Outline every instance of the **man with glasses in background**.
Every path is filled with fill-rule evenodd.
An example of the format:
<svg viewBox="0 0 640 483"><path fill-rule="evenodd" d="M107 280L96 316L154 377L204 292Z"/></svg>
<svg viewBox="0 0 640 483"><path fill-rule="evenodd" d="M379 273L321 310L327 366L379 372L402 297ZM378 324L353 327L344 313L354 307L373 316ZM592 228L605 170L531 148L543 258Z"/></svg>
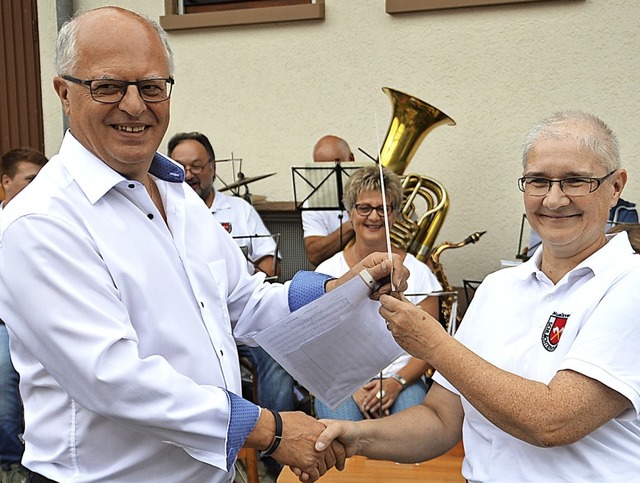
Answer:
<svg viewBox="0 0 640 483"><path fill-rule="evenodd" d="M542 238L542 246L528 262L487 276L477 291L454 338L448 335L436 320L412 304L386 295L381 298L381 312L397 342L410 354L431 364L437 371L423 404L380 420L361 422L331 421L317 444L318 450L336 438L346 446L348 455L356 454L408 463L431 459L449 450L463 438L465 453L462 472L468 482L591 482L638 481L640 470L640 288L640 257L634 253L626 232L606 236L605 229L610 208L615 206L627 181L627 172L620 166L618 142L612 131L597 117L577 110L554 114L532 128L523 143L523 175L517 184L524 193L525 210L529 221Z"/></svg>
<svg viewBox="0 0 640 483"><path fill-rule="evenodd" d="M270 280L276 280L280 272L279 257L276 257L276 243L255 209L243 199L216 191L214 184L216 173L215 151L206 135L198 132L184 132L175 134L169 141L167 151L169 157L178 162L185 168L185 182L190 185L205 203L215 218L243 250L247 259L249 273L263 272Z"/></svg>
<svg viewBox="0 0 640 483"><path fill-rule="evenodd" d="M234 239L243 251L247 260L249 273L263 273L272 279L278 279L280 264L276 254L276 244L256 210L242 198L232 196L216 191L214 184L216 169L215 152L207 136L199 132L182 132L174 135L168 142L167 154L174 160L180 163L185 169L185 182L190 185L205 203L215 218ZM248 359L252 366L256 375L258 400L254 402L263 407L279 411L291 411L296 409L296 401L294 395L294 378L261 347L253 347L243 344L238 344L239 357ZM267 474L263 479L270 478L276 480L282 468L272 457L266 457L261 460L265 465Z"/></svg>
<svg viewBox="0 0 640 483"><path fill-rule="evenodd" d="M289 284L271 284L247 273L244 256L198 197L184 182L184 169L157 151L169 124L174 59L165 32L153 21L119 7L102 7L83 13L63 25L58 34L54 86L70 125L59 151L24 190L3 210L0 228L0 316L9 330L12 359L20 375L25 417L23 465L30 470L29 483L73 481L94 482L163 482L231 483L234 476L233 465L240 447L257 448L281 463L299 465L315 480L334 465L342 466L344 452L339 442L326 452L314 450L314 441L325 426L305 413L265 410L239 396L242 387L235 341L251 344L254 334L366 270L377 281L392 273L396 284L405 290L408 273L397 256L390 262L383 252L368 257L353 271L337 280L311 272L299 272ZM353 285L365 296L370 292L365 282ZM371 296L391 291L389 283Z"/></svg>

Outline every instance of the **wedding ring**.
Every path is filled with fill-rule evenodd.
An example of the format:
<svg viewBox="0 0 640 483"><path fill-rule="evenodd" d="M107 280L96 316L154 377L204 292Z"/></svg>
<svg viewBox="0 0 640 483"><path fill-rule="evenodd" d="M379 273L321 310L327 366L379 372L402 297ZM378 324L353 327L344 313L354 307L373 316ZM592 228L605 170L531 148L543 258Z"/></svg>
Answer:
<svg viewBox="0 0 640 483"><path fill-rule="evenodd" d="M377 398L381 400L385 397L386 393L385 390L378 391Z"/></svg>

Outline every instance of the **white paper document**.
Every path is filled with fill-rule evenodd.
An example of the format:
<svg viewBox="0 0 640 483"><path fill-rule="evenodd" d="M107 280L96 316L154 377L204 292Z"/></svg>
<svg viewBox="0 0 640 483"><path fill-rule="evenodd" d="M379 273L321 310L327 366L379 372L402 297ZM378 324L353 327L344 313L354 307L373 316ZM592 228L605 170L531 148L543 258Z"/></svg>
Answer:
<svg viewBox="0 0 640 483"><path fill-rule="evenodd" d="M289 315L270 327L257 334L254 338L280 365L317 398L332 409L336 408L365 383L375 376L390 363L405 352L394 340L378 312L379 302L370 301L368 288L358 276L350 281Z"/></svg>

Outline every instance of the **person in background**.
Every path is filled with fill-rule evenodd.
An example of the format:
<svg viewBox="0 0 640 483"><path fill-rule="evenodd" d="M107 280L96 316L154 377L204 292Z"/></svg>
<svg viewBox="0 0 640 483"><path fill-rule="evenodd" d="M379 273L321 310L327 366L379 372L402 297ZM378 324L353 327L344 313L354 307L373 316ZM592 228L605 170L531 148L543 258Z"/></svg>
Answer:
<svg viewBox="0 0 640 483"><path fill-rule="evenodd" d="M302 220L305 251L308 259L314 267L342 250L353 237L354 232L345 210L303 210L301 216ZM320 163L351 162L355 159L350 147L345 140L333 135L327 135L320 138L313 147L313 161Z"/></svg>
<svg viewBox="0 0 640 483"><path fill-rule="evenodd" d="M627 181L627 172L621 167L616 136L600 118L580 111L563 111L546 118L531 129L523 142L523 174L517 184L522 191L527 218L542 239L542 246L528 262L490 274L479 287L454 338L446 333L434 318L409 302L382 295L380 312L396 340L407 352L430 363L437 371L423 404L381 420L360 422L324 421L328 426L316 445L318 450L336 438L346 445L348 453L404 462L422 461L441 455L463 439L465 452L462 474L469 482L609 482L638 481L640 470L640 294L640 262L625 231L611 236L604 233L611 207L615 206Z"/></svg>
<svg viewBox="0 0 640 483"><path fill-rule="evenodd" d="M25 420L23 465L29 469L29 482L174 482L229 483L234 480L234 462L241 447L261 450L281 463L301 467L313 482L333 466L342 467L345 449L338 443L319 453L313 444L325 425L302 412L279 412L263 408L242 398L239 364L235 341L255 345L254 335L309 302L353 279L363 269L376 281L390 275L403 292L408 274L397 256L390 261L383 253L371 255L339 280L313 272L299 272L286 284L265 283L263 276L247 274L244 255L185 181L183 167L157 151L169 125L174 63L166 32L154 21L126 9L109 5L84 12L62 25L57 37L53 85L70 124L58 152L35 178L3 211L0 227L0 316L9 330L12 361L19 374ZM391 289L389 282L370 295L375 298ZM361 293L369 293L369 286L362 281Z"/></svg>
<svg viewBox="0 0 640 483"><path fill-rule="evenodd" d="M274 264L276 245L255 209L243 199L226 195L216 191L213 185L215 177L215 155L214 150L207 136L198 132L182 132L174 135L168 142L168 155L183 166L185 170L185 180L199 195L211 211L214 217L234 239L241 248L246 248L249 262L249 273L262 272L269 276L275 276ZM243 344L238 344L238 356L247 358L253 367L256 375L258 390L258 400L254 401L263 407L279 411L292 411L296 409L294 390L295 380L264 349ZM282 468L273 458L265 456L262 460L270 477L275 481ZM242 235L262 235L251 239Z"/></svg>
<svg viewBox="0 0 640 483"><path fill-rule="evenodd" d="M7 329L4 322L0 319L0 463L3 483L14 483L23 482L27 476L27 472L20 463L24 449L24 445L21 439L24 428L22 403L19 392L19 377L11 361L9 349L9 338ZM2 209L21 191L32 181L47 161L46 157L40 152L31 148L25 147L12 149L3 155L0 165L0 175L4 196L0 209Z"/></svg>
<svg viewBox="0 0 640 483"><path fill-rule="evenodd" d="M354 421L393 414L422 402L427 392L425 374L429 367L427 363L405 353L385 368L379 376L373 378L336 409L332 410L320 401L315 399L316 416L320 418L342 419ZM385 213L379 167L372 165L353 172L346 185L343 199L355 236L347 248L320 264L315 271L338 277L347 272L362 259L371 253L388 251L384 217ZM408 282L407 297L434 317L438 317L439 297L427 297L428 293L441 290L441 285L428 267L403 250L392 246L392 251L400 256L411 275ZM403 192L400 177L386 168L382 168L386 199L386 210L389 226L392 226L402 206ZM378 313L379 303L368 300L371 323L385 323Z"/></svg>
<svg viewBox="0 0 640 483"><path fill-rule="evenodd" d="M257 212L251 205L241 198L227 195L215 190L214 185L216 170L215 153L207 136L198 132L184 132L173 135L168 144L168 155L185 168L185 180L204 201L214 217L246 252L249 273L260 272L265 273L267 277L278 278L280 271L280 261L276 254L276 244Z"/></svg>

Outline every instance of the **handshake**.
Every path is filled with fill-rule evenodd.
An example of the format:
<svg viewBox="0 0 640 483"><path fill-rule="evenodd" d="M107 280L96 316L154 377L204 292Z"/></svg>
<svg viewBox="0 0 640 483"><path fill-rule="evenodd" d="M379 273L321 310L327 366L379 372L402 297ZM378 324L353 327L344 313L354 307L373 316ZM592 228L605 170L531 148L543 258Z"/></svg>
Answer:
<svg viewBox="0 0 640 483"><path fill-rule="evenodd" d="M245 442L245 446L257 449L272 457L281 464L289 466L301 482L312 482L317 480L334 466L339 470L344 469L345 459L355 454L355 449L347 447L337 440L330 437L325 439L330 442L326 444L318 444L319 437L326 430L326 425L302 412L288 412L278 413L263 409L256 426Z"/></svg>

